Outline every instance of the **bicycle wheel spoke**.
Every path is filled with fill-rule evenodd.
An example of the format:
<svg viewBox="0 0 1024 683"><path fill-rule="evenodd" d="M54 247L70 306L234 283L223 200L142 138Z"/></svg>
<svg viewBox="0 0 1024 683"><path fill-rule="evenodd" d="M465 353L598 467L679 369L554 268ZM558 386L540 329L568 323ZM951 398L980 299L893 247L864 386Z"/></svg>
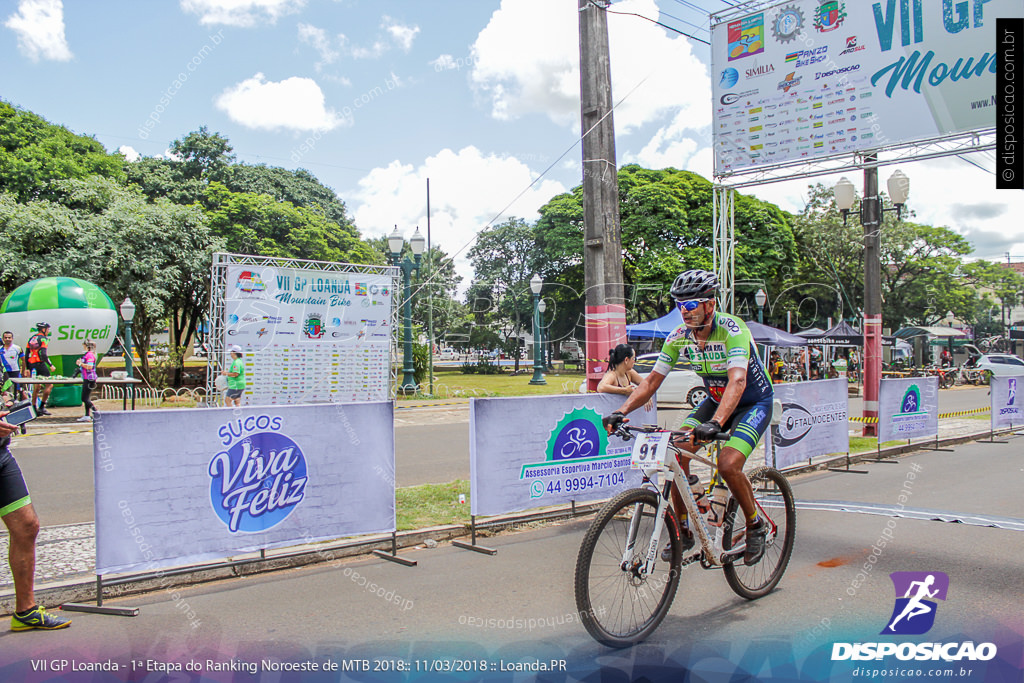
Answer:
<svg viewBox="0 0 1024 683"><path fill-rule="evenodd" d="M621 494L608 503L597 516L582 545L576 571L576 599L584 625L594 638L605 644L618 647L638 642L657 627L670 606L678 581L678 572L672 572L670 564L657 558L650 574L644 574L643 567L655 527L658 499L654 491L635 489ZM665 529L658 540L657 549L675 535L676 521L666 518ZM627 554L623 565L626 542L630 536L631 525L634 533L632 550ZM673 554L677 559L679 551L673 538Z"/></svg>

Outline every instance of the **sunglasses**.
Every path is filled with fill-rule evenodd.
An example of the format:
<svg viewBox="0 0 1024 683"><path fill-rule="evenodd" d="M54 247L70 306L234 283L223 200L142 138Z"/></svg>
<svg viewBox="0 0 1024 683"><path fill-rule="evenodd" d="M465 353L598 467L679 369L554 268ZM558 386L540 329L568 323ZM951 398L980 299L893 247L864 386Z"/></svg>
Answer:
<svg viewBox="0 0 1024 683"><path fill-rule="evenodd" d="M698 298L700 299L678 300L676 301L676 305L680 310L688 312L695 310L700 305L713 299L708 298Z"/></svg>

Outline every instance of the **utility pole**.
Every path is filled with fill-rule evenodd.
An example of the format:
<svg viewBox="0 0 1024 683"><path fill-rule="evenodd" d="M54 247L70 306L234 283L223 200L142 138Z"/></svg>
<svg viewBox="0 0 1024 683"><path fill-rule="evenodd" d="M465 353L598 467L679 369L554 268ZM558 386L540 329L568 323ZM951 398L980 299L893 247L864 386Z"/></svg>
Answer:
<svg viewBox="0 0 1024 683"><path fill-rule="evenodd" d="M579 0L582 150L584 203L584 245L587 388L593 392L607 367L604 360L610 348L626 340L622 255L614 130L612 111L610 60L606 9L609 0Z"/></svg>
<svg viewBox="0 0 1024 683"><path fill-rule="evenodd" d="M880 246L881 221L882 217L881 200L878 194L878 176L877 155L870 154L865 156L862 222L864 233L864 389L863 418L877 418L881 375L882 327ZM864 436L878 436L877 424L865 421L862 432Z"/></svg>

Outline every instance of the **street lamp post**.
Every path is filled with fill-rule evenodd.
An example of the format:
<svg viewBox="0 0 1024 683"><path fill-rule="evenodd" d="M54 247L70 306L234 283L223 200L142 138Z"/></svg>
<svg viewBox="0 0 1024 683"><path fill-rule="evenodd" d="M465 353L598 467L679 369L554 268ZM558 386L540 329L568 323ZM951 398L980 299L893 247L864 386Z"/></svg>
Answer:
<svg viewBox="0 0 1024 683"><path fill-rule="evenodd" d="M754 298L758 308L758 320L759 324L763 324L763 309L767 301L767 296L763 289L759 288Z"/></svg>
<svg viewBox="0 0 1024 683"><path fill-rule="evenodd" d="M539 338L542 333L540 329L540 293L542 288L543 282L542 278L538 275L534 274L530 281L530 287L533 294L534 302L533 343L534 341L534 373L529 383L532 385L545 385L546 381L543 374L543 367L541 363L541 348L539 342Z"/></svg>
<svg viewBox="0 0 1024 683"><path fill-rule="evenodd" d="M131 301L129 297L126 298L119 308L122 317L125 322L125 340L124 349L127 377L133 378L133 362L132 349L131 326L136 310L136 306Z"/></svg>
<svg viewBox="0 0 1024 683"><path fill-rule="evenodd" d="M401 253L404 243L404 238L395 226L394 232L388 237L388 244L392 257L393 265L400 267L403 275L403 340L404 344L403 365L403 377L399 390L403 394L407 395L416 393L417 389L413 357L412 340L412 299L411 278L413 271L418 271L425 244L425 239L420 233L418 227L409 242L410 247L414 257L414 262L408 258L401 260Z"/></svg>
<svg viewBox="0 0 1024 683"><path fill-rule="evenodd" d="M541 362L542 368L547 369L549 365L549 354L546 346L547 344L547 333L543 315L546 310L546 301L542 299L538 303L538 308L540 316L541 358Z"/></svg>
<svg viewBox="0 0 1024 683"><path fill-rule="evenodd" d="M878 192L877 155L869 154L865 156L864 181L864 193L858 215L864 230L864 400L863 417L868 418L878 418L878 400L881 376L882 320L881 293L880 234L884 211L897 211L897 221L909 194L909 178L897 169L888 180L887 187L894 208L884 209ZM843 176L834 187L835 204L840 210L845 224L854 204L855 187ZM876 420L866 419L863 430L863 436L877 436Z"/></svg>

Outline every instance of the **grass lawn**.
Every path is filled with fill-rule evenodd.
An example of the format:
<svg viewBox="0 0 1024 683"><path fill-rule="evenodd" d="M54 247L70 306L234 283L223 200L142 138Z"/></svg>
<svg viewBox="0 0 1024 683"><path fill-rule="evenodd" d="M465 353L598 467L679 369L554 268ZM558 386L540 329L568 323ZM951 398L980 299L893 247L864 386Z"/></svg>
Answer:
<svg viewBox="0 0 1024 683"><path fill-rule="evenodd" d="M877 437L850 437L849 442L850 453L857 453L867 451L878 450ZM899 445L904 445L907 441L901 440L884 441L881 445L882 448Z"/></svg>
<svg viewBox="0 0 1024 683"><path fill-rule="evenodd" d="M482 396L513 396L552 395L577 392L579 384L586 378L582 372L574 372L549 373L545 375L546 385L531 385L532 368L530 372L514 376L507 373L491 375L463 374L458 370L434 370L434 398L446 398ZM424 398L420 395L407 397L398 396L400 400L404 398ZM424 390L428 389L428 382L424 380Z"/></svg>
<svg viewBox="0 0 1024 683"><path fill-rule="evenodd" d="M466 480L458 480L445 484L430 484L396 489L396 505L397 527L399 531L449 524L470 524L470 483ZM459 494L464 494L466 503L459 503Z"/></svg>

